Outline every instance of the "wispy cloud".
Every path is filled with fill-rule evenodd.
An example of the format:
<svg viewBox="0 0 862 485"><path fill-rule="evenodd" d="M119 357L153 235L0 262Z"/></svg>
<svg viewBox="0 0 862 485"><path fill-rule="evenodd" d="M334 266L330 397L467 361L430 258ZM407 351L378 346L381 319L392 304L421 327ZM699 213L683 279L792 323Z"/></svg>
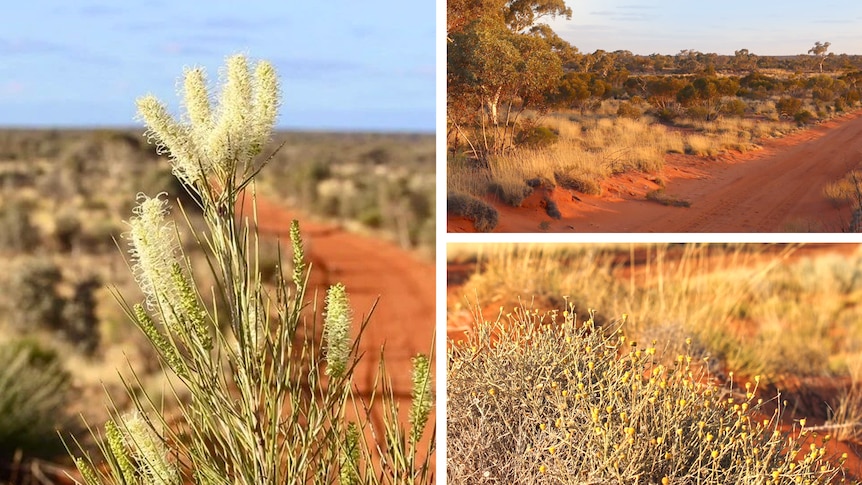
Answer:
<svg viewBox="0 0 862 485"><path fill-rule="evenodd" d="M9 39L4 39L0 38L0 55L42 55L56 53L61 53L67 51L66 46L48 41L36 39L21 38Z"/></svg>
<svg viewBox="0 0 862 485"><path fill-rule="evenodd" d="M624 22L629 21L646 21L655 17L648 9L635 8L635 6L629 6L628 8L620 7L615 10L608 10L594 11L588 12L592 15L606 18L613 21L620 21Z"/></svg>
<svg viewBox="0 0 862 485"><path fill-rule="evenodd" d="M120 16L126 11L114 5L96 4L91 4L89 5L83 5L76 9L76 12L80 15L88 17L111 17Z"/></svg>
<svg viewBox="0 0 862 485"><path fill-rule="evenodd" d="M154 51L173 56L193 56L206 57L221 56L221 49L217 47L206 44L199 44L192 42L168 41L154 46Z"/></svg>
<svg viewBox="0 0 862 485"><path fill-rule="evenodd" d="M361 64L339 59L319 59L297 58L281 58L272 61L282 74L287 78L298 80L315 80L322 81L349 76L353 76L367 74L367 68Z"/></svg>
<svg viewBox="0 0 862 485"><path fill-rule="evenodd" d="M253 30L260 29L276 25L284 25L288 22L282 19L267 17L255 18L223 17L211 17L204 20L197 24L201 27L211 29L240 30Z"/></svg>

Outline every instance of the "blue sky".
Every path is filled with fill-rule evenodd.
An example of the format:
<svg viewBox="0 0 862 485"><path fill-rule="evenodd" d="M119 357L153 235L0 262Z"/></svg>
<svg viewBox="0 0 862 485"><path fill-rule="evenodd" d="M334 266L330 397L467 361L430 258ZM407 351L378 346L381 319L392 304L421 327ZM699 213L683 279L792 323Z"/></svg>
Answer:
<svg viewBox="0 0 862 485"><path fill-rule="evenodd" d="M712 2L693 0L568 0L566 4L574 10L571 21L557 19L549 23L559 35L577 47L583 52L626 50L639 54L675 54L684 49L732 55L734 51L745 48L758 55L792 55L806 53L816 41L831 42L830 52L854 54L862 54L862 4L859 0L825 1L724 0Z"/></svg>
<svg viewBox="0 0 862 485"><path fill-rule="evenodd" d="M273 62L283 80L283 105L278 124L283 128L366 131L434 131L435 120L435 0L406 1L384 0L309 2L294 1L162 0L136 1L87 0L64 2L44 0L23 0L4 4L0 27L0 126L134 126L134 99L151 92L174 108L180 104L175 89L184 66L204 66L213 82L226 56L238 52Z"/></svg>

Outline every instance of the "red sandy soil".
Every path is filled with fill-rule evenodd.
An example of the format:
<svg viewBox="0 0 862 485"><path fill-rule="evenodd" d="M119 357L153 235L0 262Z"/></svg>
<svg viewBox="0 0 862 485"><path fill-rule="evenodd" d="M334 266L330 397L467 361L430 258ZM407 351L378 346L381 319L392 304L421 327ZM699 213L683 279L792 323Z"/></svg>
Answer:
<svg viewBox="0 0 862 485"><path fill-rule="evenodd" d="M817 429L825 424L828 417L828 402L837 403L837 397L849 384L849 379L841 378L782 376L780 383L761 386L758 394L767 401L776 395L780 388L782 400L791 404L782 410L781 430L785 432L798 432L798 419L807 418L806 426L817 432L805 440L803 451L812 441L821 446L824 436L835 431L825 428ZM481 270L475 261L447 261L447 340L449 345L456 345L467 338L474 325L474 312L480 312L481 318L494 321L500 312L501 302L476 302L472 298L468 304L464 297L475 298L464 294L464 286L472 274ZM746 259L746 263L754 263L757 259L780 255L787 262L804 257L814 257L819 254L834 253L849 255L860 250L859 244L806 244L787 251L786 245L766 245L763 253L756 258ZM862 443L840 441L833 439L826 444L828 454L837 458L844 452L849 456L844 466L854 480L862 479ZM616 277L627 279L633 270L638 277L645 267L647 252L640 246L633 253L621 252L615 261L621 265ZM543 311L562 308L550 302L538 300L531 307ZM681 246L679 251L668 250L666 259L671 265L673 259L683 254ZM775 407L775 400L764 409L765 413L761 418L768 418ZM734 379L737 384L754 380L749 377L737 375Z"/></svg>
<svg viewBox="0 0 862 485"><path fill-rule="evenodd" d="M491 201L500 213L496 232L685 232L839 232L847 228L850 218L850 209L834 207L822 194L823 187L858 166L862 144L862 111L857 111L782 138L767 140L761 149L744 153L731 152L715 157L668 155L664 170L655 176L633 173L619 175L603 183L603 196L590 196L558 188L550 191L535 191L519 209L507 206L497 201ZM645 199L646 192L659 188L658 179L666 180L666 195L691 202L691 207L668 207ZM474 232L472 222L462 217L448 216L447 227L448 232ZM544 210L546 196L556 202L562 215L560 220L551 219ZM538 227L543 221L549 223L545 229Z"/></svg>
<svg viewBox="0 0 862 485"><path fill-rule="evenodd" d="M288 248L290 222L298 218L312 265L311 294L316 289L321 297L329 284L344 283L354 311L354 322L357 326L374 306L370 322L363 337L362 348L365 352L362 368L357 369L356 383L363 392L369 390L378 367L381 346L386 345L384 357L396 391L409 397L411 389L411 358L420 353L427 355L432 350L435 316L435 271L433 262L425 261L389 242L350 233L341 228L312 221L258 196L257 209L260 234L265 237L278 237ZM252 210L246 206L246 212L250 215Z"/></svg>

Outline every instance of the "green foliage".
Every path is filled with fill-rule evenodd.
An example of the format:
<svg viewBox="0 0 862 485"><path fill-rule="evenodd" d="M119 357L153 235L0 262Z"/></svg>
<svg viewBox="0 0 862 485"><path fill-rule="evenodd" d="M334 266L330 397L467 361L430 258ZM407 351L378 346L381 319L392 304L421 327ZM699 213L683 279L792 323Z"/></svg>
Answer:
<svg viewBox="0 0 862 485"><path fill-rule="evenodd" d="M294 274L289 281L276 271L274 285L265 285L259 269L261 258L256 221L240 217L236 204L265 162L257 158L271 131L280 99L276 74L268 62L260 62L252 69L243 55L228 57L224 84L217 106L213 106L202 69L186 70L184 88L184 114L179 121L170 115L166 106L150 95L138 100L139 113L162 152L169 153L174 174L188 187L199 206L205 227L190 227L195 241L204 252L214 285L199 289L173 220L168 220L169 202L162 196L139 196L126 236L130 246L132 270L145 297L142 302L130 303L117 294L127 314L151 344L167 372L172 372L178 380L166 397L178 415L168 423L164 403L147 394L137 377L124 382L135 412L126 415L115 409L116 417L106 425L106 439L99 442L104 465L89 456L75 460L88 485L99 483L179 483L182 477L197 483L270 484L293 483L334 483L342 479L362 483L431 483L430 457L434 450L433 436L427 448L419 449L424 430L405 430L399 423L397 404L386 369L381 367L382 397L375 392L371 402L356 393L352 374L362 356L360 344L368 319L354 326L348 296L342 284L332 286L326 299L322 337L316 311L308 316L309 300L305 292L309 276L297 222L290 227ZM429 405L410 412L412 423L429 418ZM427 365L420 381L430 389L430 369ZM383 430L372 423L372 413L383 416ZM188 392L188 400L177 397Z"/></svg>
<svg viewBox="0 0 862 485"><path fill-rule="evenodd" d="M495 228L498 222L498 212L492 206L477 198L467 194L461 193L450 193L447 197L447 210L449 214L465 217L472 220L477 231L484 232L490 232Z"/></svg>
<svg viewBox="0 0 862 485"><path fill-rule="evenodd" d="M477 6L463 3L447 6L451 16L447 47L447 109L449 123L464 136L470 136L474 130L478 132L470 144L477 158L484 158L490 154L499 154L512 144L515 129L507 123L529 106L541 108L547 105L548 93L563 74L562 62L556 50L564 42L547 28L524 32L538 16L547 15L572 14L560 0L541 0Z"/></svg>
<svg viewBox="0 0 862 485"><path fill-rule="evenodd" d="M68 405L69 378L62 369L55 353L47 350L30 340L18 340L0 345L0 462L10 463L14 453L19 450L31 456L50 457L63 449L57 437L57 430L66 427L69 423L64 411Z"/></svg>
<svg viewBox="0 0 862 485"><path fill-rule="evenodd" d="M454 342L449 346L447 380L447 484L486 483L713 483L742 484L808 480L814 483L828 483L843 477L843 470L827 460L823 445L802 448L809 433L801 420L801 437L780 430L782 403L777 401L777 411L767 411L771 403L758 398L759 375L741 389L716 385L687 342L681 354L664 354L656 342L644 347L629 341L618 323L602 328L592 318L578 323L572 307L544 314L523 305L493 322L475 321L476 328L466 342Z"/></svg>

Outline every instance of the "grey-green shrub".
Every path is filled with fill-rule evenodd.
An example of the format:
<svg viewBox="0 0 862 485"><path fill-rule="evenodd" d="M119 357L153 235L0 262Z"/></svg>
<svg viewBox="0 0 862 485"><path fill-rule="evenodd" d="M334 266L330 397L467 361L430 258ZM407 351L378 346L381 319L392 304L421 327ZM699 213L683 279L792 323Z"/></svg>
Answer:
<svg viewBox="0 0 862 485"><path fill-rule="evenodd" d="M467 194L461 193L450 193L447 197L447 213L465 217L471 220L478 231L483 232L490 232L497 226L499 214L494 207L481 200Z"/></svg>
<svg viewBox="0 0 862 485"><path fill-rule="evenodd" d="M716 385L705 372L704 365L688 352L678 355L662 355L663 343L643 345L628 341L620 330L622 322L603 328L595 324L592 317L579 322L571 309L543 314L528 307L520 307L492 322L479 320L466 342L454 342L449 347L447 381L447 484L697 483L706 484L797 483L830 483L844 474L842 469L829 460L822 445L801 449L809 433L802 419L799 437L779 431L782 402L774 413L766 410L771 403L757 397L758 376L736 389Z"/></svg>

